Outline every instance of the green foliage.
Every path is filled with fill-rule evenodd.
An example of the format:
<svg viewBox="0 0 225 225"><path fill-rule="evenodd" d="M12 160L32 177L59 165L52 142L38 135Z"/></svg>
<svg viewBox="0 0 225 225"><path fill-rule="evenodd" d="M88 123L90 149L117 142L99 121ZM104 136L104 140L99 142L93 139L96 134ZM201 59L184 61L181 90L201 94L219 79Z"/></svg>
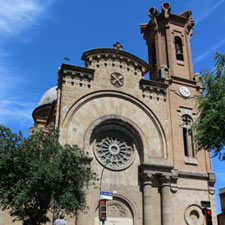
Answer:
<svg viewBox="0 0 225 225"><path fill-rule="evenodd" d="M198 107L200 114L199 118L193 126L193 129L196 133L195 137L195 141L197 146L197 150L205 149L205 150L213 152L214 156L218 156L220 159L225 160L224 145L225 147L225 54L215 53L215 69L211 72L206 68L202 73L202 79L204 86L204 90L203 94L199 98L199 107Z"/></svg>
<svg viewBox="0 0 225 225"><path fill-rule="evenodd" d="M55 212L63 209L68 214L76 214L78 210L83 210L86 208L85 195L85 186L90 180L95 179L95 174L88 169L83 163L87 158L83 151L76 146L64 145L60 145L58 141L59 134L57 130L49 130L47 133L42 130L33 132L27 139L23 137L21 131L19 135L12 133L10 129L0 126L0 206L4 209L8 209L11 216L15 216L16 220L22 220L24 225L32 224L33 225L45 224L49 219L47 215L48 210Z"/></svg>

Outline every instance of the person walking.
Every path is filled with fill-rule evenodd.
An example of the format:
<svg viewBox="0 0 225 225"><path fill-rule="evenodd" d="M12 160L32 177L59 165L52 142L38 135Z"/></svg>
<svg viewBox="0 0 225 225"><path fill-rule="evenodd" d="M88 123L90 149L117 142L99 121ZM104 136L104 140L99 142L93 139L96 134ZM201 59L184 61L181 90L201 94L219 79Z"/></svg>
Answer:
<svg viewBox="0 0 225 225"><path fill-rule="evenodd" d="M68 225L65 219L64 218L64 213L60 213L59 216L59 218L55 220L54 225Z"/></svg>

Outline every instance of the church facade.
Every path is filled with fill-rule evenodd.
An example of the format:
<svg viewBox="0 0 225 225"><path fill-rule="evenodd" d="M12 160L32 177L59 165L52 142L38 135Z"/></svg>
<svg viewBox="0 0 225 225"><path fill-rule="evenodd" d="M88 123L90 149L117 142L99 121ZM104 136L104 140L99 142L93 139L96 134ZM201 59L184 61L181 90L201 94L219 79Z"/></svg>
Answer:
<svg viewBox="0 0 225 225"><path fill-rule="evenodd" d="M38 106L33 113L34 127L58 127L60 131L60 144L76 144L90 155L90 168L97 173L101 182L90 183L87 189L87 202L89 209L87 213L80 213L78 217L68 220L70 225L99 225L98 214L100 191L113 193L113 200L107 200L107 219L104 225L201 225L205 224L202 208L206 205L212 209L213 224L217 224L216 217L215 193L214 186L215 180L209 152L204 151L196 152L193 143L194 135L190 130L190 126L197 116L196 105L196 98L203 90L198 74L193 74L193 70L190 43L194 22L191 11L187 10L179 15L171 13L171 7L169 3L164 3L160 12L154 7L149 10L150 22L145 24L141 24L141 32L146 42L150 61L146 62L134 55L122 50L121 44L117 42L113 48L105 48L89 50L83 53L82 58L85 63L85 67L80 67L68 64L62 64L58 71L58 86L50 89L44 94ZM150 79L145 79L146 73L150 73Z"/></svg>

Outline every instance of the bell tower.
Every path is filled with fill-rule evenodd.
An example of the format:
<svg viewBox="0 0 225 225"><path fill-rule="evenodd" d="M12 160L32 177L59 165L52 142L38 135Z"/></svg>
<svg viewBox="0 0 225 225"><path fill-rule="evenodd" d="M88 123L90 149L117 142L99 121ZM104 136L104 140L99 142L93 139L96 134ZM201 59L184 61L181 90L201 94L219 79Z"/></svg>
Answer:
<svg viewBox="0 0 225 225"><path fill-rule="evenodd" d="M150 80L160 80L162 75L159 71L163 68L167 68L171 76L173 76L190 80L193 79L193 70L191 53L190 42L191 35L193 30L194 22L191 11L188 10L178 15L171 13L171 8L170 3L166 2L162 4L162 9L161 13L153 6L149 11L149 15L151 19L149 23L141 25L141 31L143 34L143 36L146 41L148 48L149 63L151 67L150 74Z"/></svg>

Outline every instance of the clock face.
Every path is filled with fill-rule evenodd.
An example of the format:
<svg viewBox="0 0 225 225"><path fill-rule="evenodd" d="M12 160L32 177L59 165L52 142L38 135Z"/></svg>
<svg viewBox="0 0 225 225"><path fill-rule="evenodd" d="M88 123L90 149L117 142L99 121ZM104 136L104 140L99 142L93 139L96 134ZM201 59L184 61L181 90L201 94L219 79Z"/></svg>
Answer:
<svg viewBox="0 0 225 225"><path fill-rule="evenodd" d="M190 90L189 88L185 86L181 86L180 88L179 86L179 91L181 95L185 97L189 97L191 95Z"/></svg>

